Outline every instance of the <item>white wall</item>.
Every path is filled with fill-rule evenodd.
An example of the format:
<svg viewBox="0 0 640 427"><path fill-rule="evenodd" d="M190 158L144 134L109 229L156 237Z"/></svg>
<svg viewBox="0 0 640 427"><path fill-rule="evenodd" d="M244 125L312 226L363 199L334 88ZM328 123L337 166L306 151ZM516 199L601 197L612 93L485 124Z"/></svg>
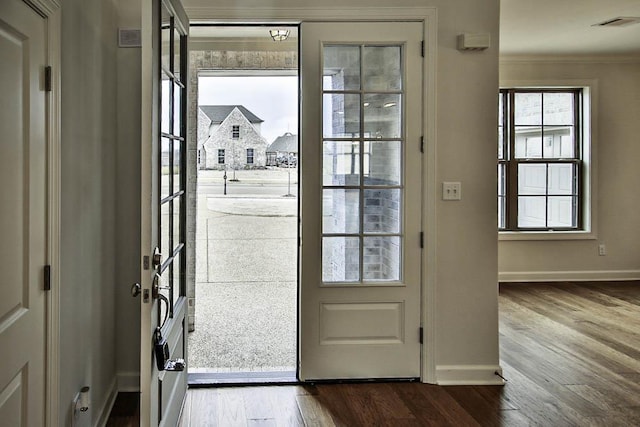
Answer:
<svg viewBox="0 0 640 427"><path fill-rule="evenodd" d="M640 145L638 141L640 128L640 57L632 58L601 58L529 59L525 58L511 59L505 58L500 64L500 81L547 81L551 84L564 80L594 80L597 87L597 102L594 106L597 112L597 131L594 135L597 147L593 154L597 163L595 210L597 214L595 237L590 240L536 241L501 241L499 245L499 270L501 279L524 280L569 280L640 279L640 216L637 211L640 206L640 192L636 189L640 180ZM606 245L607 256L598 256L598 246L601 242Z"/></svg>
<svg viewBox="0 0 640 427"><path fill-rule="evenodd" d="M60 286L61 322L59 405L60 425L71 425L71 409L72 401L83 385L91 388L91 405L89 411L81 415L78 425L93 425L102 417L115 390L115 239L115 189L116 93L115 42L116 15L113 1L95 0L65 0L62 9L62 73L61 206L61 280Z"/></svg>
<svg viewBox="0 0 640 427"><path fill-rule="evenodd" d="M438 31L436 92L430 95L437 97L436 180L438 189L442 181L461 181L463 198L460 202L442 202L438 191L436 203L436 240L426 242L436 258L435 287L435 363L438 369L438 381L492 381L498 362L497 260L496 165L495 150L497 114L498 66L499 1L451 0L397 0L392 7L437 7ZM209 0L182 0L188 12L213 7L229 10L240 8L345 8L390 7L390 2L381 0L325 0L320 4L311 0L273 0L266 5L260 0L219 0L213 5ZM456 36L464 32L489 32L493 46L486 51L463 53L456 50Z"/></svg>

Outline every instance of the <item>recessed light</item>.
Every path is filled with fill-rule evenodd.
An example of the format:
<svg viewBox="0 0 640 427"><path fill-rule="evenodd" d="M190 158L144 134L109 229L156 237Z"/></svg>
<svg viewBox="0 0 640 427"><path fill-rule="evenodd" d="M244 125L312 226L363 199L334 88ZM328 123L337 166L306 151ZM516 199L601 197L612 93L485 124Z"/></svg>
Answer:
<svg viewBox="0 0 640 427"><path fill-rule="evenodd" d="M384 108L388 108L391 107L396 106L396 103L394 102L388 102L383 105Z"/></svg>

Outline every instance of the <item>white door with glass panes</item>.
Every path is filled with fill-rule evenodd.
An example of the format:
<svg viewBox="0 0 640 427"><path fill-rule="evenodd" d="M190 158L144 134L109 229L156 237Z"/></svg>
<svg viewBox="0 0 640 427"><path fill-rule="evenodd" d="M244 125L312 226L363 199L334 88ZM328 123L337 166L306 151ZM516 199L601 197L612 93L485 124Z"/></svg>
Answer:
<svg viewBox="0 0 640 427"><path fill-rule="evenodd" d="M300 379L413 378L420 376L421 215L422 185L421 155L422 117L422 56L423 24L419 22L377 22L373 23L302 23L301 28L302 120L301 135L301 271L300 294Z"/></svg>
<svg viewBox="0 0 640 427"><path fill-rule="evenodd" d="M187 45L188 21L179 0L144 0L142 6L142 104L141 197L141 250L140 259L142 272L140 286L132 288L133 295L141 298L141 390L140 421L143 426L176 426L187 387L186 346L186 316L187 306L185 294L185 222L186 214L185 197L186 107Z"/></svg>

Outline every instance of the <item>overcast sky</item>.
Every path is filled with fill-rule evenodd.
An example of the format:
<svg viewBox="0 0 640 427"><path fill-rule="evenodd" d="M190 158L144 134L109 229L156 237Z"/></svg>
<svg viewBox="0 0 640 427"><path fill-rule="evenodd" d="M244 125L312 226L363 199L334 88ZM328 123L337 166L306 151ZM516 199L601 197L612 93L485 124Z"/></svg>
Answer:
<svg viewBox="0 0 640 427"><path fill-rule="evenodd" d="M264 76L262 77L199 77L199 105L243 105L257 116L264 121L261 128L263 137L271 144L277 137L288 131L297 135L298 119L298 103L297 76Z"/></svg>

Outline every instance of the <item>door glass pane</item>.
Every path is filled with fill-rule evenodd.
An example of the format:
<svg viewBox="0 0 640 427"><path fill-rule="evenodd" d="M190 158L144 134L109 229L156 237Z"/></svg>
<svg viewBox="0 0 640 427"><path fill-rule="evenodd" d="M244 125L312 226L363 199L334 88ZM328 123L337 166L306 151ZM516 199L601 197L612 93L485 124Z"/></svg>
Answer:
<svg viewBox="0 0 640 427"><path fill-rule="evenodd" d="M367 94L364 98L364 123L365 137L374 138L401 138L401 95L397 94Z"/></svg>
<svg viewBox="0 0 640 427"><path fill-rule="evenodd" d="M518 164L518 195L542 195L546 194L546 173L547 175L546 164Z"/></svg>
<svg viewBox="0 0 640 427"><path fill-rule="evenodd" d="M170 164L171 160L170 156L171 150L171 140L167 138L162 138L161 143L161 172L160 176L161 182L161 199L165 198L172 194L173 192L170 181L170 171L171 167Z"/></svg>
<svg viewBox="0 0 640 427"><path fill-rule="evenodd" d="M180 60L182 52L181 51L181 44L180 42L181 38L180 34L177 29L173 29L173 41L174 55L172 67L172 71L175 77L180 80L181 79Z"/></svg>
<svg viewBox="0 0 640 427"><path fill-rule="evenodd" d="M172 283L173 297L174 305L182 294L181 278L182 276L182 264L181 259L183 255L184 251L181 251L174 259L172 266L172 274L173 278Z"/></svg>
<svg viewBox="0 0 640 427"><path fill-rule="evenodd" d="M169 12L163 4L161 4L161 65L164 70L169 71L171 70L170 65L170 48L171 40L170 42L171 30L171 16Z"/></svg>
<svg viewBox="0 0 640 427"><path fill-rule="evenodd" d="M359 233L360 227L359 222L360 218L359 214L360 194L360 190L344 189L325 189L323 192L323 232L328 234L331 233Z"/></svg>
<svg viewBox="0 0 640 427"><path fill-rule="evenodd" d="M364 144L363 172L365 185L401 185L402 151L402 143L399 141L365 141Z"/></svg>
<svg viewBox="0 0 640 427"><path fill-rule="evenodd" d="M518 197L518 227L523 228L544 228L546 225L546 196L529 196L527 197Z"/></svg>
<svg viewBox="0 0 640 427"><path fill-rule="evenodd" d="M171 244L170 237L171 239L170 228L170 202L166 202L161 205L160 232L161 233L160 237L161 245L160 249L161 251L163 261L170 257L172 252L171 248Z"/></svg>
<svg viewBox="0 0 640 427"><path fill-rule="evenodd" d="M173 192L176 193L182 189L181 176L181 165L180 161L181 157L181 147L184 143L178 140L173 140L173 166L172 170L173 174Z"/></svg>
<svg viewBox="0 0 640 427"><path fill-rule="evenodd" d="M181 101L182 89L178 84L173 84L174 89L173 96L174 96L173 103L173 128L172 133L176 136L183 136L182 133L181 123L182 123L181 107L182 105Z"/></svg>
<svg viewBox="0 0 640 427"><path fill-rule="evenodd" d="M573 93L543 93L544 117L544 125L574 125L574 110L573 103L574 97Z"/></svg>
<svg viewBox="0 0 640 427"><path fill-rule="evenodd" d="M360 258L359 237L324 237L322 240L322 266L323 264L322 278L323 282L356 282L360 280Z"/></svg>
<svg viewBox="0 0 640 427"><path fill-rule="evenodd" d="M401 215L400 208L400 189L366 189L364 192L364 218L363 225L365 233L400 233L400 219Z"/></svg>
<svg viewBox="0 0 640 427"><path fill-rule="evenodd" d="M172 249L171 255L177 247L181 242L181 233L180 235L181 227L180 214L181 200L182 196L177 196L173 201L173 211L172 213L173 217L172 232L173 236Z"/></svg>
<svg viewBox="0 0 640 427"><path fill-rule="evenodd" d="M359 145L358 141L323 141L323 185L330 186L360 185L360 168Z"/></svg>
<svg viewBox="0 0 640 427"><path fill-rule="evenodd" d="M538 126L542 124L542 93L515 93L514 124L517 126L521 125L534 126Z"/></svg>
<svg viewBox="0 0 640 427"><path fill-rule="evenodd" d="M363 59L363 83L365 91L393 91L402 89L401 66L401 50L399 46L368 46L364 48Z"/></svg>
<svg viewBox="0 0 640 427"><path fill-rule="evenodd" d="M171 85L171 81L168 75L163 72L162 74L161 89L161 132L168 134L171 132L170 127L171 93L170 95Z"/></svg>
<svg viewBox="0 0 640 427"><path fill-rule="evenodd" d="M332 94L323 94L323 136L329 138L334 137L359 137L360 131L360 95L356 94Z"/></svg>
<svg viewBox="0 0 640 427"><path fill-rule="evenodd" d="M364 281L400 281L400 238L397 236L386 237L380 236L375 237L365 237L363 240L364 247L363 268Z"/></svg>
<svg viewBox="0 0 640 427"><path fill-rule="evenodd" d="M323 50L323 90L360 90L360 46L325 46Z"/></svg>

